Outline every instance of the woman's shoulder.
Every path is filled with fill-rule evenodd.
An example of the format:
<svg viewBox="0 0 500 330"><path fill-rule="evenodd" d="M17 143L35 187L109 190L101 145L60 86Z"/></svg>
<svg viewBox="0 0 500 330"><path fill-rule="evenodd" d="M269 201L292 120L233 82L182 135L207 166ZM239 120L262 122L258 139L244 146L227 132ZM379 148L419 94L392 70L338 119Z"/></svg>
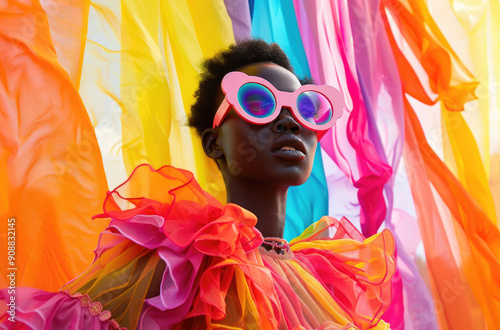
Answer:
<svg viewBox="0 0 500 330"><path fill-rule="evenodd" d="M305 229L302 234L290 241L290 245L298 248L301 244L310 243L321 244L317 246L319 247L324 244L328 245L336 241L343 240L351 244L358 245L358 243L367 243L375 240L382 239L386 247L388 252L394 250L394 242L392 234L389 230L383 230L379 233L367 238L346 218L344 217L339 220L330 216L323 216L320 220L312 224Z"/></svg>
<svg viewBox="0 0 500 330"><path fill-rule="evenodd" d="M392 277L395 271L396 264L394 256L395 247L393 237L389 230L384 230L366 239L346 217L339 220L326 216L307 228L301 235L290 242L290 248L293 254L294 267L303 270L302 274L315 280L308 280L317 284L316 288L325 289L342 309L349 314L354 324L363 329L376 327L382 329L386 326L381 320L382 313L388 308L391 300Z"/></svg>
<svg viewBox="0 0 500 330"><path fill-rule="evenodd" d="M320 220L306 228L300 236L290 241L290 248L296 259L307 260L310 267L324 269L333 267L341 270L351 278L355 278L359 281L376 285L381 284L380 279L390 284L390 280L395 270L395 244L393 236L389 230L385 229L371 237L365 238L359 230L345 217L339 220L325 215Z"/></svg>
<svg viewBox="0 0 500 330"><path fill-rule="evenodd" d="M139 165L125 182L113 190L107 193L103 206L104 212L93 218L111 218L107 232L123 236L130 240L147 248L156 249L165 246L179 251L193 244L199 251L208 255L218 255L222 256L232 249L229 245L237 236L247 241L249 246L257 247L261 240L259 231L254 228L257 220L254 214L235 204L228 204L224 206L214 197L202 189L191 172L170 166L165 166L155 170L149 165Z"/></svg>

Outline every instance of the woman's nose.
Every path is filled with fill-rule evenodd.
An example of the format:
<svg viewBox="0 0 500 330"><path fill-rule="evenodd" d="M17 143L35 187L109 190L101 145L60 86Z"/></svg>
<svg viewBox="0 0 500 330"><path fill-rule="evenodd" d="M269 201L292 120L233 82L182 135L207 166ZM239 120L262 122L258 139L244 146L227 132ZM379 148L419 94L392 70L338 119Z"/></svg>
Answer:
<svg viewBox="0 0 500 330"><path fill-rule="evenodd" d="M293 116L290 110L286 108L282 108L282 109L279 115L275 120L272 127L275 132L289 132L293 134L299 134L301 131L301 126L297 122Z"/></svg>

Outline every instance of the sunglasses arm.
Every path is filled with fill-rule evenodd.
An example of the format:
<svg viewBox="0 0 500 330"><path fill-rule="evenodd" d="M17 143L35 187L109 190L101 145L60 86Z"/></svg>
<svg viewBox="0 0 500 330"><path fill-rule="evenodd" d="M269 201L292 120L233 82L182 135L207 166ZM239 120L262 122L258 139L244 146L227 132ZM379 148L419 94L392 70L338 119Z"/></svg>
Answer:
<svg viewBox="0 0 500 330"><path fill-rule="evenodd" d="M318 143L331 128L325 131L318 131L317 134Z"/></svg>
<svg viewBox="0 0 500 330"><path fill-rule="evenodd" d="M214 129L218 126L219 126L221 122L222 122L230 108L231 108L231 104L228 102L227 97L225 97L218 109L214 117L213 123L213 127Z"/></svg>

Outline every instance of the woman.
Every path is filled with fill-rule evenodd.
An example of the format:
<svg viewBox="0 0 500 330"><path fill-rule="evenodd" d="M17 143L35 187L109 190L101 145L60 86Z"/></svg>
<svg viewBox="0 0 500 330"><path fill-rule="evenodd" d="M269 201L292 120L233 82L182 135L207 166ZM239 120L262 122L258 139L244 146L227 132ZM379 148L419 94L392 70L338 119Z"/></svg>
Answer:
<svg viewBox="0 0 500 330"><path fill-rule="evenodd" d="M385 329L389 326L379 319L391 301L391 277L396 266L393 256L394 245L391 234L386 230L366 240L348 221L325 217L304 231L302 235L289 243L283 239L287 191L290 186L303 184L310 174L318 141L342 113L342 95L330 86L302 86L283 51L277 45L251 40L230 47L204 63L204 70L189 123L200 135L205 154L217 162L225 181L228 204L224 206L200 188L190 172L166 166L156 170L147 165L138 166L125 183L109 193L104 203L104 212L96 218L112 218L109 227L101 235L94 262L82 275L64 286L58 294L24 287L17 295L16 325L24 324L32 328L136 328L151 329L164 328L193 329L207 328L290 329ZM1 325L10 326L4 314ZM1 298L8 299L7 291L1 291Z"/></svg>

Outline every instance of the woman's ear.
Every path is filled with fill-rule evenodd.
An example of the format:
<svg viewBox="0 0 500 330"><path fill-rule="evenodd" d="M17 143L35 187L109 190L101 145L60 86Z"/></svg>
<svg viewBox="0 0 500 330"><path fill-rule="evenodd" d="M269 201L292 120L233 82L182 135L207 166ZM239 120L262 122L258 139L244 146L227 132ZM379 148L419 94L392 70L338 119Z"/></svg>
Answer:
<svg viewBox="0 0 500 330"><path fill-rule="evenodd" d="M209 128L204 131L201 137L202 146L204 151L206 155L212 159L216 160L221 158L224 156L223 152L218 143L219 131L218 129L213 129Z"/></svg>

